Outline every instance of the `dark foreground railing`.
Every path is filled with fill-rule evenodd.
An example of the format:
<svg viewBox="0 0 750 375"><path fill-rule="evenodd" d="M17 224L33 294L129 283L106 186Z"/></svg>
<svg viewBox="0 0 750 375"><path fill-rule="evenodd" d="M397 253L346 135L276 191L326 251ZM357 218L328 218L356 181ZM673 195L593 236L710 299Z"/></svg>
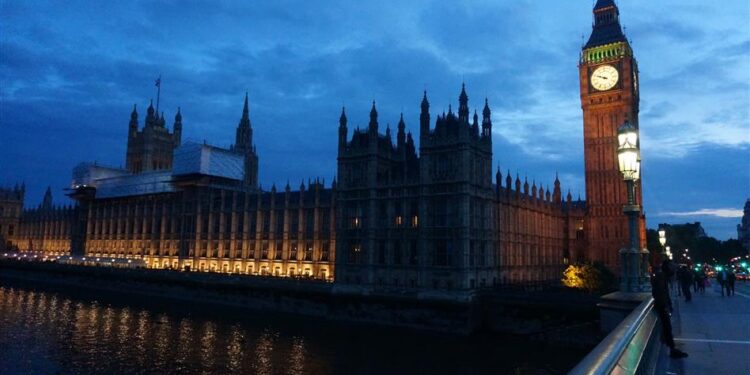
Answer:
<svg viewBox="0 0 750 375"><path fill-rule="evenodd" d="M631 313L569 373L574 375L581 374L654 374L660 346L660 323L653 308L653 298L649 298L641 304Z"/></svg>

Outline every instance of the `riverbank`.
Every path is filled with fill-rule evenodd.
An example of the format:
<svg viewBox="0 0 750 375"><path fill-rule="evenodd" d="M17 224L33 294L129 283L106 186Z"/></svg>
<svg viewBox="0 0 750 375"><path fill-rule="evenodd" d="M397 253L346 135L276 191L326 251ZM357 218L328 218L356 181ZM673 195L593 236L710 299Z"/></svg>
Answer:
<svg viewBox="0 0 750 375"><path fill-rule="evenodd" d="M596 334L586 325L596 314L594 298L588 308L585 297L579 301L571 300L569 295L489 291L456 294L428 292L396 293L364 293L355 289L314 280L265 277L229 276L221 274L197 273L144 269L128 269L69 265L46 262L23 262L4 260L0 262L0 280L12 280L16 282L64 289L82 289L114 294L129 294L168 301L174 300L244 309L262 313L300 315L333 321L401 327L466 335L477 332L504 333L527 335L547 341L564 339L571 336L571 330L575 330L577 336L588 335L591 339L580 341L584 346L596 340Z"/></svg>

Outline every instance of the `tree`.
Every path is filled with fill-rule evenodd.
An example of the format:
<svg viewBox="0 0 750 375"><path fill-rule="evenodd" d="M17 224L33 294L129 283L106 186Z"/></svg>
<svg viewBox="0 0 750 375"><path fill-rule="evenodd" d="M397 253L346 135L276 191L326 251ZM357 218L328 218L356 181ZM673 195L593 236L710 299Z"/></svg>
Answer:
<svg viewBox="0 0 750 375"><path fill-rule="evenodd" d="M590 293L604 293L615 289L615 277L602 263L577 263L569 265L563 273L562 282L566 287L584 290Z"/></svg>

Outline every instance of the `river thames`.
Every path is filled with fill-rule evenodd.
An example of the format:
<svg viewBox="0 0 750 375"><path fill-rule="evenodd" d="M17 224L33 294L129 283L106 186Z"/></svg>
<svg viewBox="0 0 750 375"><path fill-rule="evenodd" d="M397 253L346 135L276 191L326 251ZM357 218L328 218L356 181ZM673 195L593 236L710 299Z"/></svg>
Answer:
<svg viewBox="0 0 750 375"><path fill-rule="evenodd" d="M445 373L449 374L530 373L552 374L563 373L585 354L586 350L549 347L517 338L491 335L458 336L392 328L368 327L298 317L257 315L224 307L205 306L139 297L115 297L99 293L65 291L35 288L0 282L0 374L346 374Z"/></svg>

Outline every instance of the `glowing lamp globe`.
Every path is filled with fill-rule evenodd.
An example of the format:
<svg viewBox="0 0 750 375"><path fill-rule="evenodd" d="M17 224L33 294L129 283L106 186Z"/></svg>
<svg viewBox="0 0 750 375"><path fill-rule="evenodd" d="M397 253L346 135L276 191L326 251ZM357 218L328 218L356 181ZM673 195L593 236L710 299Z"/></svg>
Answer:
<svg viewBox="0 0 750 375"><path fill-rule="evenodd" d="M662 228L658 230L659 240L660 243L663 247L666 243L666 233L665 229Z"/></svg>
<svg viewBox="0 0 750 375"><path fill-rule="evenodd" d="M617 152L619 169L625 180L630 180L634 181L639 179L640 169L640 155L638 147L638 133L636 128L627 121L618 129L618 148Z"/></svg>

